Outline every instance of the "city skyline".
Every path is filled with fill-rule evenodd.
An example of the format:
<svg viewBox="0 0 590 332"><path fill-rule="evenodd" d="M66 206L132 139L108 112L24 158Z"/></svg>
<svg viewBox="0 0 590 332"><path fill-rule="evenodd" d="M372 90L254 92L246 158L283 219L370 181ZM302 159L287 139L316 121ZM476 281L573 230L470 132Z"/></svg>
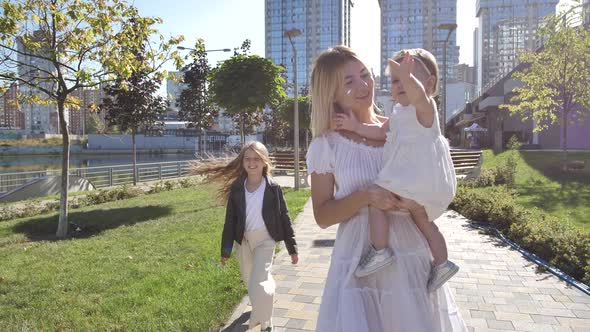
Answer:
<svg viewBox="0 0 590 332"><path fill-rule="evenodd" d="M293 68L293 48L297 53L297 75L298 89L304 89L309 86L309 79L314 59L324 50L331 46L340 44L349 45L350 41L350 12L352 5L352 0L334 0L314 1L310 2L306 0L265 0L265 57L269 58L286 68L286 78L288 82L293 82L294 75ZM285 37L285 30L291 31L292 36L289 38ZM289 86L287 93L293 95L293 88Z"/></svg>

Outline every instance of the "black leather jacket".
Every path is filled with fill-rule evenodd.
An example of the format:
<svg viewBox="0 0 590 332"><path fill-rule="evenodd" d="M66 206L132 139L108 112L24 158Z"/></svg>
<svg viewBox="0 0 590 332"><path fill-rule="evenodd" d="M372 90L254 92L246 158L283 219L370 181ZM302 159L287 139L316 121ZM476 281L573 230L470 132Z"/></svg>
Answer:
<svg viewBox="0 0 590 332"><path fill-rule="evenodd" d="M292 226L287 207L281 187L275 181L270 178L265 177L266 185L263 199L262 216L267 229L271 237L277 242L284 241L289 255L297 254L297 247ZM226 215L224 227L222 235L221 252L221 257L230 257L234 241L241 244L245 231L246 211L245 190L244 185L245 177L240 177L232 184L226 210Z"/></svg>

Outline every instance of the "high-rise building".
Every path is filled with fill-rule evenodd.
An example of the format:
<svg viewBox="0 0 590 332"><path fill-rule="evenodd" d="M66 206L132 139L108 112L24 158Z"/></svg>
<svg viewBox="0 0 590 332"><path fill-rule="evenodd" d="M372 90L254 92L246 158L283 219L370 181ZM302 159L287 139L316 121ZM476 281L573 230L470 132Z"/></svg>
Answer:
<svg viewBox="0 0 590 332"><path fill-rule="evenodd" d="M478 39L477 43L478 49L477 70L478 88L481 93L498 78L512 70L517 63L517 55L519 51L524 49L535 50L539 45L537 35L538 27L544 16L554 14L558 0L478 0L476 4L476 15L479 19L478 30Z"/></svg>
<svg viewBox="0 0 590 332"><path fill-rule="evenodd" d="M448 30L439 29L440 24L453 24L457 22L457 0L379 0L381 11L381 77L384 77L388 59L395 53L403 49L416 48L423 48L430 51L436 57L442 77L444 42L448 34ZM458 64L459 56L459 48L456 42L456 32L453 32L449 39L446 52L447 70L447 79L453 78L454 72L453 67ZM389 89L390 83L388 79L381 79L381 89Z"/></svg>
<svg viewBox="0 0 590 332"><path fill-rule="evenodd" d="M38 85L50 91L53 89L51 80L43 81L44 76L43 72L50 73L56 71L52 63L39 57L39 55L48 55L46 50L40 50L32 51L25 48L21 40L17 39L18 58L19 64L17 71L19 76L29 81L33 80ZM59 133L57 123L51 120L58 117L50 114L57 111L56 107L50 104L26 103L21 103L21 109L25 115L25 130L31 133ZM19 92L25 97L30 97L35 96L46 101L49 97L42 92L27 85L20 85ZM43 32L39 30L34 33L35 40L44 40Z"/></svg>
<svg viewBox="0 0 590 332"><path fill-rule="evenodd" d="M265 56L271 59L277 64L283 65L286 69L286 79L289 87L287 91L291 96L293 92L292 84L294 75L293 66L293 52L291 43L285 35L286 31L297 29L301 31L301 36L291 37L297 53L297 73L298 89L303 90L308 89L311 70L314 60L320 52L332 46L341 44L350 46L350 23L352 0L265 0Z"/></svg>
<svg viewBox="0 0 590 332"><path fill-rule="evenodd" d="M68 111L68 119L69 133L77 135L84 135L88 133L86 127L92 112L96 112L98 107L102 102L104 91L100 88L82 88L73 92L72 96L77 98L78 102L77 107L71 107Z"/></svg>
<svg viewBox="0 0 590 332"><path fill-rule="evenodd" d="M168 73L175 78L173 79L167 79L166 83L167 97L170 102L170 108L177 111L178 108L175 103L179 100L181 92L186 88L186 84L181 82L184 78L184 73L181 71L172 71Z"/></svg>
<svg viewBox="0 0 590 332"><path fill-rule="evenodd" d="M11 84L7 90L0 98L0 128L11 129L24 129L24 114L20 111L19 104L17 99L18 91L18 86L15 84Z"/></svg>
<svg viewBox="0 0 590 332"><path fill-rule="evenodd" d="M454 76L457 81L466 82L466 83L475 84L475 68L466 64L460 64L455 67L455 72Z"/></svg>

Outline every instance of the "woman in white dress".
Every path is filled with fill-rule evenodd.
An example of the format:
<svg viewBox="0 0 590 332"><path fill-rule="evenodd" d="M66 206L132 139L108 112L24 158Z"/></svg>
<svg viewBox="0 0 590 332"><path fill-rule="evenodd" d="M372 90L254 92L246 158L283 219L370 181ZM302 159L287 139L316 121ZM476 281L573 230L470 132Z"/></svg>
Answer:
<svg viewBox="0 0 590 332"><path fill-rule="evenodd" d="M359 121L366 123L378 123L384 121L373 112L373 77L366 67L348 47L338 46L323 52L317 59L312 72L312 131L314 136L307 155L308 170L311 175L313 209L316 222L323 228L338 224L338 229L317 323L317 331L346 331L363 332L376 331L410 332L467 331L447 285L430 294L426 287L431 265L429 246L408 213L394 210L411 206L407 200L399 200L390 192L376 188L367 189L376 179L383 161L383 142L370 140L352 132L332 130L332 121L335 112L344 109L351 110ZM396 254L396 261L379 272L363 278L354 277L354 272L365 249L369 246L368 205L392 212L387 215L390 219L389 245Z"/></svg>

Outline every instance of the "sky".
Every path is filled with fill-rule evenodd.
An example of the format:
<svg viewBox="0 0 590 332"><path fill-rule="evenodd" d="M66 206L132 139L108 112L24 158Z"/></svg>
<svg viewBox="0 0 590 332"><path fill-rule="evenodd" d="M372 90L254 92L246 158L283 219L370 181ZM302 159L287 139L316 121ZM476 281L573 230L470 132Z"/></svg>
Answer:
<svg viewBox="0 0 590 332"><path fill-rule="evenodd" d="M184 35L185 41L182 45L188 47L194 46L197 38L203 38L207 49L218 49L239 47L246 38L252 40L251 53L264 56L264 0L171 0L163 2L159 0L129 0L139 8L141 14L145 16L157 16L163 19L163 24L158 27L161 33L166 36L173 36ZM379 8L377 0L354 0L354 7L352 13L351 47L356 51L375 72L379 72L378 68L380 64ZM460 48L460 63L473 64L473 31L477 24L477 19L475 15L475 6L476 0L457 0L457 42ZM231 57L232 52L210 52L207 57L212 65ZM571 0L561 0L560 4L571 2ZM167 69L174 70L171 64Z"/></svg>

